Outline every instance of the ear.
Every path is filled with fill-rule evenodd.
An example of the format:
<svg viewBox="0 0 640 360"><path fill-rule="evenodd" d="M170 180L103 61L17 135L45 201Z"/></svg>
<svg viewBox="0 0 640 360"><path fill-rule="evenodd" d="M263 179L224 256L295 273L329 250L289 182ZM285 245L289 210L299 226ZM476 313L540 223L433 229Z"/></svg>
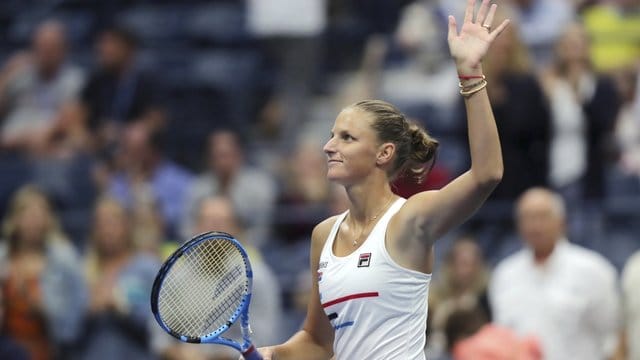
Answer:
<svg viewBox="0 0 640 360"><path fill-rule="evenodd" d="M376 162L377 165L383 165L387 164L391 162L394 154L395 154L395 144L394 144L390 142L387 142L380 145L378 150Z"/></svg>

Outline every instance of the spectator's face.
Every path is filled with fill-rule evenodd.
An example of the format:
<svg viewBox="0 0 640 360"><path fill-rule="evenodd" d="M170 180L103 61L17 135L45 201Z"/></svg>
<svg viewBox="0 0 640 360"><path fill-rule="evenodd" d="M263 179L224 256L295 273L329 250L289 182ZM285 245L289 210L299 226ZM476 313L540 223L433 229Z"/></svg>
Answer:
<svg viewBox="0 0 640 360"><path fill-rule="evenodd" d="M212 135L209 140L209 164L213 171L221 177L226 178L231 177L238 169L242 163L242 153L237 140L234 134L226 132L220 132Z"/></svg>
<svg viewBox="0 0 640 360"><path fill-rule="evenodd" d="M293 160L292 164L295 175L301 177L310 177L315 178L325 176L327 164L326 160L319 148L314 142L300 144L296 149L295 154L293 154Z"/></svg>
<svg viewBox="0 0 640 360"><path fill-rule="evenodd" d="M36 246L41 244L50 225L51 220L48 205L44 199L34 196L30 198L30 199L19 212L16 217L17 233L19 235L19 239L25 246Z"/></svg>
<svg viewBox="0 0 640 360"><path fill-rule="evenodd" d="M59 24L51 23L40 26L33 38L33 51L36 65L40 72L44 74L53 74L65 60L66 52L66 43L63 26Z"/></svg>
<svg viewBox="0 0 640 360"><path fill-rule="evenodd" d="M202 201L197 217L196 232L198 234L210 231L222 231L227 232L235 236L238 236L239 226L233 210L233 206L229 200L225 198L208 198Z"/></svg>
<svg viewBox="0 0 640 360"><path fill-rule="evenodd" d="M127 168L132 169L136 169L146 164L153 159L154 151L150 143L150 137L151 135L148 129L143 124L135 124L126 128L123 135L122 152L122 163L128 165Z"/></svg>
<svg viewBox="0 0 640 360"><path fill-rule="evenodd" d="M98 205L95 214L94 244L98 253L104 256L108 256L120 253L127 248L129 240L129 231L126 212L123 207L113 201L107 201Z"/></svg>
<svg viewBox="0 0 640 360"><path fill-rule="evenodd" d="M478 276L481 270L482 262L480 251L477 245L471 241L464 240L456 244L453 250L452 259L453 279L457 284L464 285L469 285L477 275Z"/></svg>
<svg viewBox="0 0 640 360"><path fill-rule="evenodd" d="M538 191L525 194L518 203L517 214L517 220L519 233L527 244L536 252L545 253L551 251L558 239L562 237L564 233L564 218L558 205L552 195L542 191Z"/></svg>
<svg viewBox="0 0 640 360"><path fill-rule="evenodd" d="M128 44L118 37L106 31L100 38L97 45L98 57L98 61L103 68L109 71L119 70L128 63L132 54L132 50Z"/></svg>
<svg viewBox="0 0 640 360"><path fill-rule="evenodd" d="M569 26L563 35L559 40L557 46L557 55L562 62L583 62L588 61L589 54L588 53L588 40L587 35L583 27L577 24L574 24Z"/></svg>

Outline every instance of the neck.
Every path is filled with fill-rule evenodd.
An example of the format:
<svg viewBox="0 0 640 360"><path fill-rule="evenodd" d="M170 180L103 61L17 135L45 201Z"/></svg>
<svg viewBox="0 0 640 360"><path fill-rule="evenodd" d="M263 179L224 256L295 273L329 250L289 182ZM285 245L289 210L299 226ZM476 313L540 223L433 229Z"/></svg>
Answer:
<svg viewBox="0 0 640 360"><path fill-rule="evenodd" d="M554 248L555 248L555 244L549 248L541 249L534 249L534 260L536 264L541 265L547 262L547 261L553 252Z"/></svg>
<svg viewBox="0 0 640 360"><path fill-rule="evenodd" d="M373 179L367 183L349 186L345 187L350 202L349 213L351 218L358 222L369 222L374 216L379 216L381 211L388 206L395 196L391 190L390 186L385 177L384 181Z"/></svg>
<svg viewBox="0 0 640 360"><path fill-rule="evenodd" d="M128 249L122 249L122 250L115 252L111 254L99 254L98 256L99 262L103 268L110 268L117 267L128 259L129 255Z"/></svg>
<svg viewBox="0 0 640 360"><path fill-rule="evenodd" d="M17 242L14 248L13 253L17 255L39 254L43 253L45 248L44 241L38 241L32 238L31 241L25 241L23 238L23 241L17 241Z"/></svg>

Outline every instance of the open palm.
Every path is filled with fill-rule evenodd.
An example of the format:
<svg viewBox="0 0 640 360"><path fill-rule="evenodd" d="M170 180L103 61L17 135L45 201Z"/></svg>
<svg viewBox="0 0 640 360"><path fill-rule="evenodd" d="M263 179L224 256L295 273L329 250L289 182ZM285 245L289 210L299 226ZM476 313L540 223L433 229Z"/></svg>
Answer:
<svg viewBox="0 0 640 360"><path fill-rule="evenodd" d="M463 24L458 34L456 21L453 16L449 16L449 23L448 40L450 51L458 66L459 70L468 71L472 71L477 68L495 38L507 27L509 20L504 20L496 29L490 30L497 7L496 3L490 6L490 0L483 0L481 5L474 19L475 6L476 0L468 0Z"/></svg>

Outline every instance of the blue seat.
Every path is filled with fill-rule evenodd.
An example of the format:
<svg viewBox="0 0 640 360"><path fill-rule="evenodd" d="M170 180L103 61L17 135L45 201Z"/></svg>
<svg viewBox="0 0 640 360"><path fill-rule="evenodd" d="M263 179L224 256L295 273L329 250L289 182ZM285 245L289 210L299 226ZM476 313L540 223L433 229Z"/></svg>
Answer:
<svg viewBox="0 0 640 360"><path fill-rule="evenodd" d="M189 6L167 4L165 5L142 5L131 8L122 12L118 17L119 22L132 30L141 40L146 45L161 45L165 46L170 43L180 42L184 38L187 21L190 10Z"/></svg>
<svg viewBox="0 0 640 360"><path fill-rule="evenodd" d="M80 45L86 43L91 37L93 31L95 16L89 11L82 10L66 11L48 11L45 9L40 13L25 13L14 17L8 29L7 36L10 43L23 45L29 43L32 35L36 27L45 20L56 20L66 25L67 30L67 36L70 42L74 45Z"/></svg>
<svg viewBox="0 0 640 360"><path fill-rule="evenodd" d="M232 45L242 43L246 41L250 38L246 28L245 10L241 3L237 2L231 3L216 3L203 5L193 8L186 24L186 33L193 41L217 45Z"/></svg>

